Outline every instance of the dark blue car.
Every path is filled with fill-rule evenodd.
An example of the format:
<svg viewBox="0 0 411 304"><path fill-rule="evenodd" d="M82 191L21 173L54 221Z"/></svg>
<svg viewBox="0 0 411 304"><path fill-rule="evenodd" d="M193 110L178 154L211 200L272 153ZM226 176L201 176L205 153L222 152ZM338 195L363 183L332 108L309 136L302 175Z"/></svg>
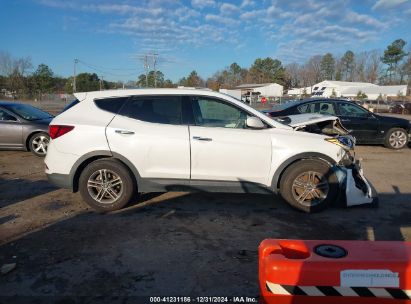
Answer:
<svg viewBox="0 0 411 304"><path fill-rule="evenodd" d="M357 143L362 144L382 144L389 148L396 149L404 148L407 144L409 139L409 134L411 130L411 124L409 120L393 117L378 115L369 111L353 102L342 99L327 99L311 98L297 101L293 101L279 105L275 105L272 109L263 111L267 115L271 117L276 117L294 115L306 113L317 113L327 115L331 115L339 117L344 127L350 131L352 135L356 137Z"/></svg>

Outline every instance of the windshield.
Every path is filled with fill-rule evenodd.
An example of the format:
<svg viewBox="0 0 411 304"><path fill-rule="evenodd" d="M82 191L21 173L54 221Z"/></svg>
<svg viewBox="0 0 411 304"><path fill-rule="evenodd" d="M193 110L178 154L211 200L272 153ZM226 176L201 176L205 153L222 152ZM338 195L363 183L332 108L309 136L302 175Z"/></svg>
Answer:
<svg viewBox="0 0 411 304"><path fill-rule="evenodd" d="M52 115L41 110L30 105L22 104L9 104L5 106L9 111L10 111L25 119L30 121L39 120L45 119L53 117Z"/></svg>

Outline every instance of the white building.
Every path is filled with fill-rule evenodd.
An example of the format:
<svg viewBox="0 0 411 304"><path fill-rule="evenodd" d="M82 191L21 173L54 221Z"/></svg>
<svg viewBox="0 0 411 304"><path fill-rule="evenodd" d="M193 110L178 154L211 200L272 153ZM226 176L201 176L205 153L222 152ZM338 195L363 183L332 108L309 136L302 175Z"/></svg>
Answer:
<svg viewBox="0 0 411 304"><path fill-rule="evenodd" d="M219 89L219 92L225 94L229 95L240 100L241 100L242 97L241 92L242 94L241 90L224 89Z"/></svg>
<svg viewBox="0 0 411 304"><path fill-rule="evenodd" d="M311 95L314 96L329 97L333 96L338 97L347 97L352 98L356 97L359 92L366 94L368 99L374 100L381 96L384 100L388 97L395 97L401 95L405 96L407 92L407 85L387 86L381 86L370 83L360 82L355 82L333 81L326 80L307 88L297 89L293 89L288 91L288 95L299 96L303 95L302 91L305 90L310 95L308 88L311 88Z"/></svg>
<svg viewBox="0 0 411 304"><path fill-rule="evenodd" d="M241 90L242 94L240 95L245 95L249 94L258 95L262 97L270 98L273 97L279 97L283 96L283 86L276 83L265 83L263 84L244 84L240 85L235 88Z"/></svg>
<svg viewBox="0 0 411 304"><path fill-rule="evenodd" d="M312 91L312 87L306 87L304 88L295 88L288 90L287 95L294 96L300 96L298 97L305 95L311 95Z"/></svg>

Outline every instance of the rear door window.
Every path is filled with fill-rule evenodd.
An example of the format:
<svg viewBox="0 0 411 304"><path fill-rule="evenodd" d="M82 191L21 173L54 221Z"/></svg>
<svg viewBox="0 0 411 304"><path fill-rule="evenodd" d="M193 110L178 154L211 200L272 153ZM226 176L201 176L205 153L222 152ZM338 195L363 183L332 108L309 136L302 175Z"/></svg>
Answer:
<svg viewBox="0 0 411 304"><path fill-rule="evenodd" d="M182 104L180 96L139 96L137 97L133 97L129 99L121 110L120 115L147 122L154 123L180 125L182 122Z"/></svg>

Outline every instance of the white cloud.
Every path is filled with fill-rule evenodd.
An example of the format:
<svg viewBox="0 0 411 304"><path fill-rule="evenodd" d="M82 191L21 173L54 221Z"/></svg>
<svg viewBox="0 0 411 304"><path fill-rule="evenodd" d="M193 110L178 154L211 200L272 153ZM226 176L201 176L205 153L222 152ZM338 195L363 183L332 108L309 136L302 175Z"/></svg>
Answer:
<svg viewBox="0 0 411 304"><path fill-rule="evenodd" d="M373 27L382 29L387 27L387 24L380 21L368 15L363 14L359 14L355 12L349 12L344 19L351 23L361 23L365 25Z"/></svg>
<svg viewBox="0 0 411 304"><path fill-rule="evenodd" d="M228 15L235 14L239 12L241 10L238 7L232 4L228 3L224 3L220 6L220 10L221 14Z"/></svg>
<svg viewBox="0 0 411 304"><path fill-rule="evenodd" d="M375 9L390 9L395 8L401 5L402 4L409 2L409 0L378 0L374 5L372 8Z"/></svg>
<svg viewBox="0 0 411 304"><path fill-rule="evenodd" d="M205 20L208 21L216 22L222 24L229 26L236 25L240 22L239 21L235 19L224 16L217 15L213 14L208 14L205 16Z"/></svg>
<svg viewBox="0 0 411 304"><path fill-rule="evenodd" d="M194 7L199 8L212 7L216 5L216 2L213 0L191 0L191 5Z"/></svg>
<svg viewBox="0 0 411 304"><path fill-rule="evenodd" d="M265 16L266 12L266 10L251 10L253 11L248 11L240 15L240 19L244 20L257 21L261 18Z"/></svg>
<svg viewBox="0 0 411 304"><path fill-rule="evenodd" d="M255 2L251 0L243 0L240 6L242 8L249 6L254 6L255 4Z"/></svg>

